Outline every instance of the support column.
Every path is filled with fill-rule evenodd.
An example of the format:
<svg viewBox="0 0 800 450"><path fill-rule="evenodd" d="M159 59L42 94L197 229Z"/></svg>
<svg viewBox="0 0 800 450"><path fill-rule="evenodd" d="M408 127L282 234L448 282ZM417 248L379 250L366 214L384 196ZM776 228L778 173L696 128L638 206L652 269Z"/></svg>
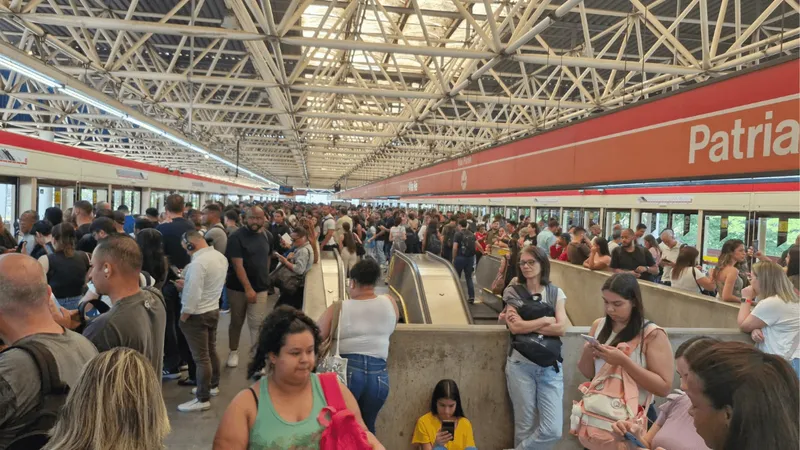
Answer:
<svg viewBox="0 0 800 450"><path fill-rule="evenodd" d="M31 177L19 177L19 191L18 195L19 201L19 208L18 215L20 215L24 212L30 210L37 210L38 196L38 179Z"/></svg>
<svg viewBox="0 0 800 450"><path fill-rule="evenodd" d="M61 193L60 196L60 203L58 206L64 211L73 205L74 188L71 194L70 192L70 188L59 188Z"/></svg>
<svg viewBox="0 0 800 450"><path fill-rule="evenodd" d="M151 202L151 189L149 188L143 188L141 192L141 213L144 214L146 210L147 209L151 207L150 200Z"/></svg>
<svg viewBox="0 0 800 450"><path fill-rule="evenodd" d="M641 209L637 209L633 208L631 212L631 219L630 228L634 230L635 232L636 227L640 222L641 224Z"/></svg>
<svg viewBox="0 0 800 450"><path fill-rule="evenodd" d="M196 209L201 210L204 208L208 199L208 193L206 192L200 192L200 198L199 205L196 205Z"/></svg>

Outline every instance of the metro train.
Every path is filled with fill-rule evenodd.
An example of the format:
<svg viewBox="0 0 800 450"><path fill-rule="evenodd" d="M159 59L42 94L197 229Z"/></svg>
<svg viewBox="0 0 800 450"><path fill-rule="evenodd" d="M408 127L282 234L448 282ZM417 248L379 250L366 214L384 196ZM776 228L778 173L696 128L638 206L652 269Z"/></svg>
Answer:
<svg viewBox="0 0 800 450"><path fill-rule="evenodd" d="M369 204L449 211L471 212L479 218L487 214L493 216L499 214L511 221L529 217L538 221L558 220L564 230L579 225L587 228L593 224L601 225L606 236L610 236L614 224L619 223L624 228L634 228L642 222L657 239L662 229L671 228L680 242L697 247L705 264L714 264L722 244L729 239L739 239L770 256L777 259L800 235L800 176L786 176L719 180L596 186L583 189L486 194L407 196L359 201Z"/></svg>

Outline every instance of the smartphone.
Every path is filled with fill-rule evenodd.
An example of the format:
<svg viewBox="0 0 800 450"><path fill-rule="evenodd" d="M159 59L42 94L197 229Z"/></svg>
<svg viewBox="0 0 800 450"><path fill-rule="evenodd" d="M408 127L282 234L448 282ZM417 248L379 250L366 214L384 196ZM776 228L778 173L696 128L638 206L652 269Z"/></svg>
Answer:
<svg viewBox="0 0 800 450"><path fill-rule="evenodd" d="M456 435L455 434L455 421L443 421L442 424L442 430L443 432L447 432L452 436Z"/></svg>
<svg viewBox="0 0 800 450"><path fill-rule="evenodd" d="M625 439L630 441L638 448L647 448L647 446L645 445L639 440L633 434L627 431L624 435Z"/></svg>
<svg viewBox="0 0 800 450"><path fill-rule="evenodd" d="M595 337L589 335L581 334L581 337L589 343L590 345L595 346L600 346L600 344Z"/></svg>

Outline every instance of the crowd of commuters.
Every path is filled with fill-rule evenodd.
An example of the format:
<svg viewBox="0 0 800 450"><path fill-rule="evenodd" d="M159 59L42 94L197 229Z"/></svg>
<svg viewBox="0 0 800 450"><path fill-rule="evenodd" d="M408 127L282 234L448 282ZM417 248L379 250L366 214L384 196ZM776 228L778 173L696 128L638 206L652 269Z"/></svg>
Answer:
<svg viewBox="0 0 800 450"><path fill-rule="evenodd" d="M714 449L797 448L800 311L797 244L788 249L779 265L735 239L725 242L716 267L707 274L697 267L698 250L679 243L668 228L655 239L642 224L634 230L618 227L606 239L597 225L562 232L557 221L535 223L452 213L277 203L227 205L211 202L196 211L175 193L166 199L163 213L152 209L135 218L124 205L111 212L109 203L76 202L68 214L51 207L41 221L33 210L19 216L17 237L0 224L0 294L0 338L8 347L0 356L0 449L158 449L170 430L159 378L192 387L193 399L177 406L183 412L208 410L219 389L223 365L236 368L244 357L252 385L238 394L227 407L212 445L216 449L277 448L317 448L327 429L318 418L327 407L346 409L354 415L353 438L381 450L375 423L390 391L388 364L391 337L401 313L395 301L375 291L394 253L431 252L452 263L458 275L465 274L469 301L475 300L473 273L479 259L495 246L505 250L494 288L505 304L499 319L512 335L504 372L513 410L515 449L547 449L562 439L564 380L560 338L567 332L566 294L550 280L551 259L613 273L600 290L605 313L592 324L576 368L597 387L608 374L619 370L636 389L634 414L624 420L608 418L603 431L620 443L632 435L650 449ZM666 331L646 319L640 281L658 282L686 291L713 293L721 300L740 303L738 326L752 337L756 347L704 337L690 338L673 353ZM456 381L444 378L433 389L429 409L417 421L410 443L422 450L475 450L474 425L467 419ZM302 313L305 276L325 250L341 251L349 280L350 297L329 307L317 322ZM581 412L588 402L586 396L570 420L584 447L599 449L584 431L593 424ZM320 359L333 355L348 360L343 379L315 373ZM44 395L64 404L49 427L35 419ZM230 314L228 355L221 360L215 344L221 314ZM239 340L245 321L253 348L239 354ZM681 391L670 394L675 368L681 378ZM653 396L669 399L657 411Z"/></svg>

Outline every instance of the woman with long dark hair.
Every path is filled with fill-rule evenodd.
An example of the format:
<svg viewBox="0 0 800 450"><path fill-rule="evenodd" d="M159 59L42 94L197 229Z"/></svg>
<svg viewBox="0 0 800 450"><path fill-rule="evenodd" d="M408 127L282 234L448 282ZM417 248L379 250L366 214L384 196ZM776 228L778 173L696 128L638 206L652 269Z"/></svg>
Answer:
<svg viewBox="0 0 800 450"><path fill-rule="evenodd" d="M688 356L689 371L686 392L692 404L691 412L695 428L708 447L713 450L796 450L800 444L800 433L797 426L800 421L800 387L797 376L787 362L779 356L764 353L748 344L737 342L720 342L697 354Z"/></svg>
<svg viewBox="0 0 800 450"><path fill-rule="evenodd" d="M52 234L54 253L41 256L38 261L42 266L47 276L48 283L60 305L69 310L77 310L82 295L87 273L90 266L90 261L87 253L75 250L75 228L69 223L63 222L52 229Z"/></svg>
<svg viewBox="0 0 800 450"><path fill-rule="evenodd" d="M432 450L446 448L450 450L476 450L471 422L465 417L458 387L455 381L450 379L443 379L437 383L432 393L429 412L418 419L412 440L415 450ZM450 431L450 424L452 424L452 435Z"/></svg>
<svg viewBox="0 0 800 450"><path fill-rule="evenodd" d="M439 229L439 223L435 218L431 218L426 228L424 239L422 243L422 253L430 252L441 256L443 245L443 238Z"/></svg>
<svg viewBox="0 0 800 450"><path fill-rule="evenodd" d="M154 228L141 230L136 236L136 240L142 252L142 271L147 272L153 278L155 282L154 286L158 289L162 289L167 277L168 263L163 248L163 241L162 234Z"/></svg>
<svg viewBox="0 0 800 450"><path fill-rule="evenodd" d="M667 397L672 384L674 369L674 361L671 345L665 332L653 323L645 320L645 316L641 291L636 278L630 273L617 273L608 278L602 288L602 296L605 307L605 316L594 321L589 334L595 337L600 345L584 344L582 355L578 363L578 368L585 377L592 379L605 364L620 365L639 386L639 405L646 409L650 406L646 401L649 393L662 397ZM626 342L633 348L629 356L617 346Z"/></svg>
<svg viewBox="0 0 800 450"><path fill-rule="evenodd" d="M744 262L747 256L744 242L738 239L731 239L724 243L721 250L716 267L711 272L711 278L715 281L717 289L717 299L727 302L740 303L745 281L739 275L739 271L737 265Z"/></svg>
<svg viewBox="0 0 800 450"><path fill-rule="evenodd" d="M247 368L248 379L266 369L266 375L236 396L226 410L219 425L213 444L213 450L244 450L249 448L289 450L295 448L318 448L323 427L317 420L320 413L328 404L320 375L314 373L321 340L317 325L302 312L284 304L275 308L265 319L259 331L255 355ZM336 381L348 410L352 412L375 449L385 449L372 434L368 432L361 416L359 405L347 387Z"/></svg>
<svg viewBox="0 0 800 450"><path fill-rule="evenodd" d="M589 257L584 261L583 266L591 270L604 271L608 271L611 261L611 256L608 247L608 243L605 238L598 236L593 240Z"/></svg>
<svg viewBox="0 0 800 450"><path fill-rule="evenodd" d="M715 281L705 274L699 267L695 267L700 252L695 248L687 245L681 248L677 258L672 267L670 275L672 288L700 294L701 288L713 292L716 288Z"/></svg>
<svg viewBox="0 0 800 450"><path fill-rule="evenodd" d="M562 437L564 380L562 364L557 361L545 361L525 355L515 348L508 355L505 370L508 390L514 412L514 441L516 448L549 448ZM519 252L519 278L514 278L503 293L505 308L499 316L500 323L505 323L513 336L535 333L548 337L564 336L568 321L565 308L566 297L563 291L550 282L550 262L546 253L536 246L530 245ZM535 304L548 305L553 315L534 317L531 313ZM512 238L511 243L517 244L517 240Z"/></svg>
<svg viewBox="0 0 800 450"><path fill-rule="evenodd" d="M345 271L349 274L351 268L358 262L357 247L357 243L358 237L351 231L351 227L349 223L345 222L342 225L342 236L338 243Z"/></svg>

